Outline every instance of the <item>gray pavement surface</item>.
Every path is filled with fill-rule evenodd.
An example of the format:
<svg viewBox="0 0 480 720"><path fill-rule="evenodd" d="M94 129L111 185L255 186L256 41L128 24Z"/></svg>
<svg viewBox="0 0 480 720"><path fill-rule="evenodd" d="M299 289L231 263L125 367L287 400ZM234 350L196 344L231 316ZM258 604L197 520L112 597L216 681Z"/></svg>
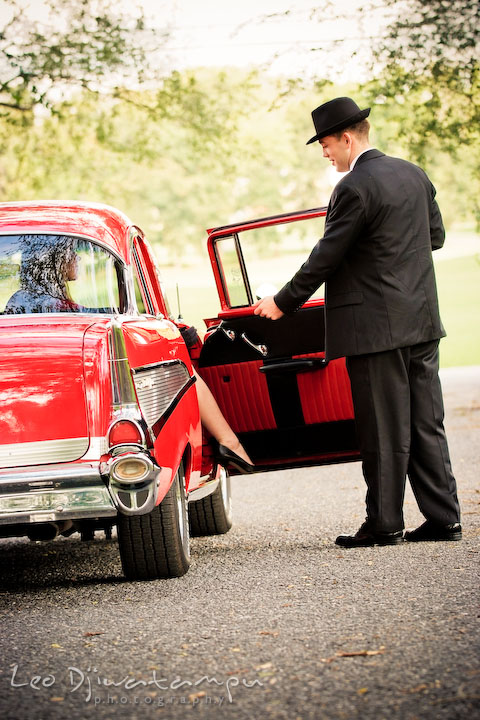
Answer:
<svg viewBox="0 0 480 720"><path fill-rule="evenodd" d="M359 463L234 478L235 525L228 535L193 540L193 563L187 575L176 580L128 583L123 579L115 540L80 541L74 536L38 545L22 539L0 539L2 589L0 593L0 717L6 719L108 718L311 719L472 719L480 717L479 609L478 598L480 539L480 367L443 370L447 430L463 511L464 539L458 543L435 543L343 550L333 544L338 532L357 530L364 517L364 487ZM406 499L406 523L412 528L422 521L410 491Z"/></svg>

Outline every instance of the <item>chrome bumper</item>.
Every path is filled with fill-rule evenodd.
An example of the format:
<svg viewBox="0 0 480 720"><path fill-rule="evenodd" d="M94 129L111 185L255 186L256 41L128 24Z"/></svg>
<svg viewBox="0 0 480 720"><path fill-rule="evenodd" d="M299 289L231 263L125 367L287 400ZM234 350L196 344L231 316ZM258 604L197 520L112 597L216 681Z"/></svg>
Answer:
<svg viewBox="0 0 480 720"><path fill-rule="evenodd" d="M35 523L57 521L67 519L116 516L117 510L99 471L98 464L88 463L76 463L39 466L0 470L0 524Z"/></svg>
<svg viewBox="0 0 480 720"><path fill-rule="evenodd" d="M129 515L148 513L155 505L160 469L148 456L150 463L148 473L142 482L134 485L119 484L111 472L111 462L99 463L68 463L0 469L0 525L55 522L70 519L109 517L116 516L118 512ZM140 452L138 456L145 457L149 454Z"/></svg>

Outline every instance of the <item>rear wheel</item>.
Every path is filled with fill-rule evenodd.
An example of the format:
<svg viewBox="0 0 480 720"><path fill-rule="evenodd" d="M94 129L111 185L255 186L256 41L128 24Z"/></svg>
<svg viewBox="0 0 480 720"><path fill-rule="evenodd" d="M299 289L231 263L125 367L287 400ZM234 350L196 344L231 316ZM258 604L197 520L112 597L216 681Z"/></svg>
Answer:
<svg viewBox="0 0 480 720"><path fill-rule="evenodd" d="M118 515L118 540L124 575L130 580L136 580L179 577L186 573L190 564L190 539L183 467L180 466L170 489L163 501L148 514L135 516Z"/></svg>
<svg viewBox="0 0 480 720"><path fill-rule="evenodd" d="M200 500L189 503L188 508L190 520L190 531L192 536L212 535L223 534L229 531L232 526L232 502L230 478L225 470L222 467L220 475L220 481L215 491L210 495Z"/></svg>

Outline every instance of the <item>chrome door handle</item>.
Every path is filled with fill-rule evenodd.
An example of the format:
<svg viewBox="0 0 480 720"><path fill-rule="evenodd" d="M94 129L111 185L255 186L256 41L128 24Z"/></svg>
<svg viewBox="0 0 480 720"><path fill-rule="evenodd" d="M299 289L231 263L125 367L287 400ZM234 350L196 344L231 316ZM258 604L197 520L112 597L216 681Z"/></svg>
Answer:
<svg viewBox="0 0 480 720"><path fill-rule="evenodd" d="M224 334L230 341L234 341L236 338L236 331L223 327L222 322L220 324L214 327L209 329L209 337L212 337L216 333L220 331L224 333Z"/></svg>
<svg viewBox="0 0 480 720"><path fill-rule="evenodd" d="M230 341L234 341L236 337L236 334L234 330L223 328L225 327L220 327L220 328L222 331Z"/></svg>
<svg viewBox="0 0 480 720"><path fill-rule="evenodd" d="M242 333L241 337L248 345L259 353L264 357L268 355L268 349L266 345L264 344L260 344L256 345L247 337L245 333Z"/></svg>

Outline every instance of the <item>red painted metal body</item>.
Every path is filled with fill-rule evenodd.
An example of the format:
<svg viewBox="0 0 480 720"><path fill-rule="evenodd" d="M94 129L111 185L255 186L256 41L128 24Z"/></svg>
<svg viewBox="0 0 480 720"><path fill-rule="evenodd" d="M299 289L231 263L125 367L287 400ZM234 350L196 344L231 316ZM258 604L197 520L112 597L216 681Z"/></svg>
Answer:
<svg viewBox="0 0 480 720"><path fill-rule="evenodd" d="M116 252L130 265L130 252L129 241L132 224L126 216L118 210L101 204L87 203L41 202L32 201L17 203L0 203L0 221L2 234L13 233L66 233L88 237L105 244Z"/></svg>
<svg viewBox="0 0 480 720"><path fill-rule="evenodd" d="M85 317L73 319L69 317L50 319L43 316L32 322L32 316L15 316L10 318L0 317L0 351L2 371L0 377L0 437L3 444L87 436L90 422L87 413L87 400L85 390L83 352L83 340L85 331L91 324L91 320ZM74 409L74 412L65 412L66 408Z"/></svg>
<svg viewBox="0 0 480 720"><path fill-rule="evenodd" d="M61 314L0 315L0 448L7 457L7 467L45 469L59 462L73 463L88 461L99 466L108 454L107 432L118 413L112 393L111 318L102 314L79 313ZM33 202L0 205L0 236L58 235L86 239L112 253L127 278L140 271L147 279L148 302L154 304L149 316L140 315L130 303L120 321L130 373L172 362L180 363L186 377L192 376L192 366L186 347L176 326L167 316L167 303L163 296L153 257L141 231L122 213L107 206L77 203ZM202 453L202 437L196 389L193 385L183 395L152 442L151 453L161 470L155 502L160 503L167 492L183 458L188 458L185 477L187 492L201 485ZM68 442L68 450L56 455L57 441ZM134 263L132 249L134 242L137 249L138 267Z"/></svg>

